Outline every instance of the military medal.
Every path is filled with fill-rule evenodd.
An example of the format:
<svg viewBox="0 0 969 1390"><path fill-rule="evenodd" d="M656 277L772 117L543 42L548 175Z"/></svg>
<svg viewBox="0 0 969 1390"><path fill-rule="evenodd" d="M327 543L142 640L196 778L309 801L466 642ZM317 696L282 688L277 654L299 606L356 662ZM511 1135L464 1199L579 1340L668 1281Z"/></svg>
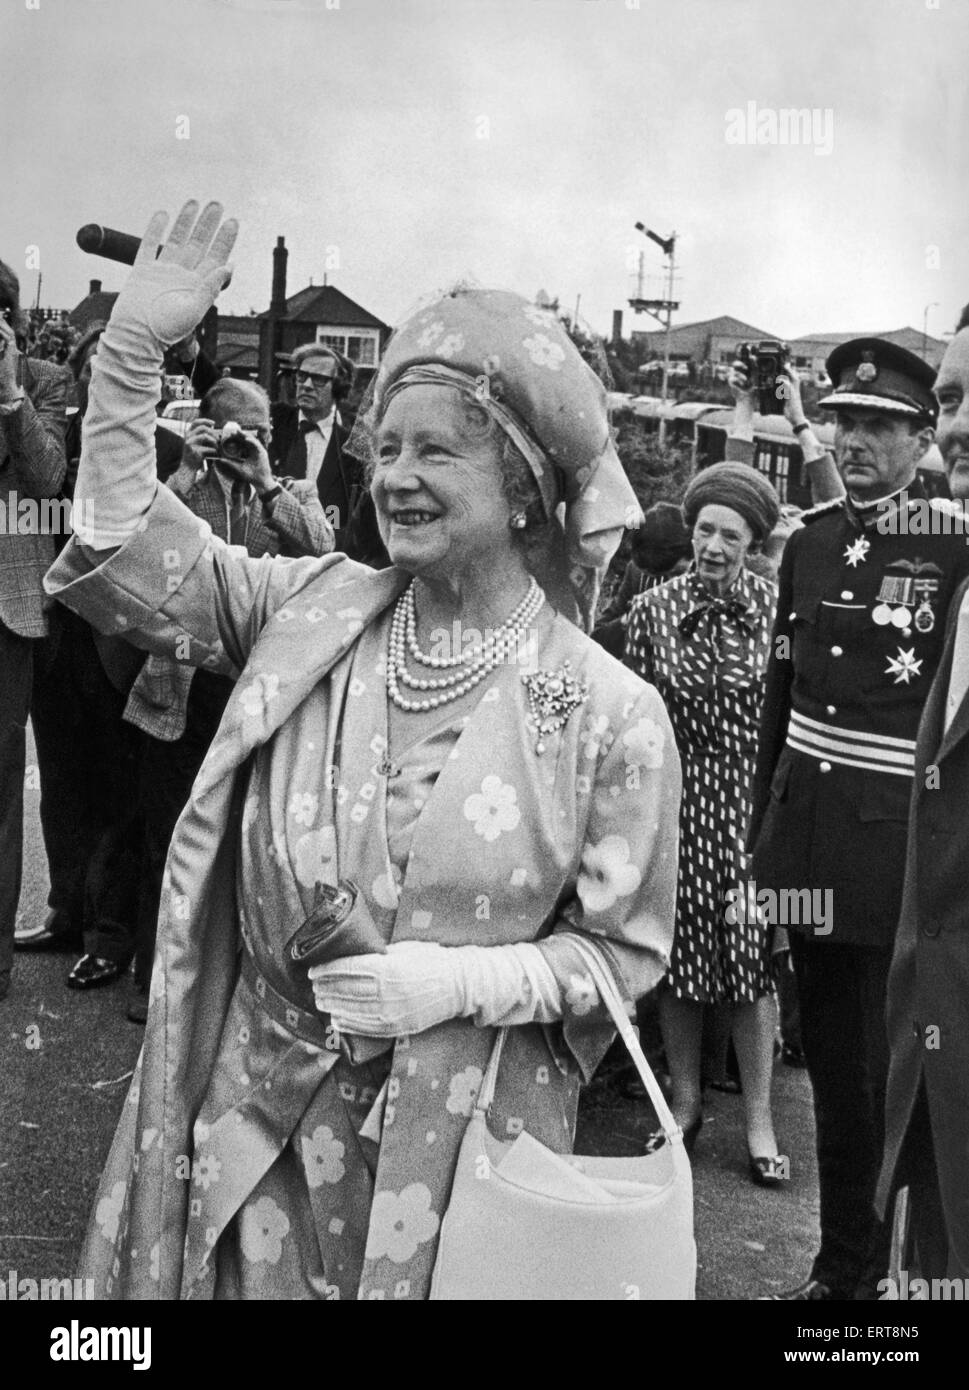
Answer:
<svg viewBox="0 0 969 1390"><path fill-rule="evenodd" d="M921 603L915 614L914 621L916 629L923 634L931 632L935 625L935 615L927 598L923 598Z"/></svg>
<svg viewBox="0 0 969 1390"><path fill-rule="evenodd" d="M854 568L860 563L864 562L872 544L866 537L860 537L846 547L844 558L848 565Z"/></svg>
<svg viewBox="0 0 969 1390"><path fill-rule="evenodd" d="M872 618L876 625L883 626L891 625L901 630L904 636L910 631L913 620L911 610L915 607L916 591L915 581L910 575L886 573L882 578L877 597L878 601L872 611ZM896 568L900 566L909 567L908 562L896 563Z"/></svg>
<svg viewBox="0 0 969 1390"><path fill-rule="evenodd" d="M903 650L899 645L897 658L888 657L888 665L885 674L893 675L895 684L903 683L907 685L913 677L920 675L923 659L915 659L914 649Z"/></svg>
<svg viewBox="0 0 969 1390"><path fill-rule="evenodd" d="M927 634L934 629L936 621L932 600L939 590L939 580L931 578L916 577L914 582L915 594L920 601L915 613L914 620L915 627L920 633Z"/></svg>

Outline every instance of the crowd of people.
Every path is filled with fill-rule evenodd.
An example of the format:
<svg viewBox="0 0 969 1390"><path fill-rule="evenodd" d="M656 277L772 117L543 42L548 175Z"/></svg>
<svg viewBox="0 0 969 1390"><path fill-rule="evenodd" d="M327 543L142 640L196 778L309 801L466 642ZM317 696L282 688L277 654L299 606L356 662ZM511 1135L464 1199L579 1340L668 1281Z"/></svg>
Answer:
<svg viewBox="0 0 969 1390"><path fill-rule="evenodd" d="M735 1055L752 1182L784 1191L793 1160L779 1151L770 1099L779 1011L784 1060L807 1068L815 1104L822 1238L808 1275L778 1299L876 1299L887 1274L897 1192L909 1189L908 1259L927 1277L969 1277L969 1103L960 801L969 774L969 551L959 500L969 495L969 316L963 316L938 375L918 357L873 337L842 344L829 359L835 455L818 443L791 369L777 384L812 485L814 508L796 517L753 463L754 382L740 361L730 372L736 407L727 460L698 470L681 500L642 511L611 440L603 387L556 320L515 295L460 287L420 310L395 330L352 431L343 413L355 369L335 350L310 343L293 354L281 400L220 374L193 336L226 281L236 227L217 205L186 205L171 228L157 215L110 318L73 345L67 368L30 356L15 276L0 273L0 496L71 497L74 534L0 536L0 822L7 854L0 872L0 999L10 987L13 950L74 952L67 986L95 990L132 970L128 1017L146 1027L144 1046L93 1211L81 1265L103 1297L427 1298L458 1150L498 1037L504 1042L489 1119L494 1133L570 1151L580 1088L602 1065L615 1031L587 963L589 950L646 1027L656 1013L677 1136L657 1128L645 1149L701 1142L705 1023ZM47 920L17 927L27 715L34 723L51 890ZM199 417L177 443L156 419L161 378L178 359L202 396ZM916 470L936 436L954 501L928 507ZM634 528L633 555L609 601L599 599L622 533Z"/></svg>

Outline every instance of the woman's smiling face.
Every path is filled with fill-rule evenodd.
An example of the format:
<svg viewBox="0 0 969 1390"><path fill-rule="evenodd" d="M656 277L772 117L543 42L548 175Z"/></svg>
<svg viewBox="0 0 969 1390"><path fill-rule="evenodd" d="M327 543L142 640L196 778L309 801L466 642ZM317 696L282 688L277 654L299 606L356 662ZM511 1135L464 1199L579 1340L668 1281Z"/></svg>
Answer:
<svg viewBox="0 0 969 1390"><path fill-rule="evenodd" d="M393 564L421 577L454 578L483 566L493 569L511 557L510 510L503 491L499 444L486 413L446 386L414 385L401 390L390 402L376 431L376 465L371 487L381 536Z"/></svg>

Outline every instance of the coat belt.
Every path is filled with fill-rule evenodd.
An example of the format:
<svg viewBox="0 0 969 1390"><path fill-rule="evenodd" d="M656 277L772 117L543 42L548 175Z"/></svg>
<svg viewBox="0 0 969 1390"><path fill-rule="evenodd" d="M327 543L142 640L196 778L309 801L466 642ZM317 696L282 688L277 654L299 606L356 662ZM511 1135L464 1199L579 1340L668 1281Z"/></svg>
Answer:
<svg viewBox="0 0 969 1390"><path fill-rule="evenodd" d="M901 739L871 732L847 729L812 719L792 710L786 742L789 747L819 760L874 771L910 777L914 774L916 744L914 740Z"/></svg>

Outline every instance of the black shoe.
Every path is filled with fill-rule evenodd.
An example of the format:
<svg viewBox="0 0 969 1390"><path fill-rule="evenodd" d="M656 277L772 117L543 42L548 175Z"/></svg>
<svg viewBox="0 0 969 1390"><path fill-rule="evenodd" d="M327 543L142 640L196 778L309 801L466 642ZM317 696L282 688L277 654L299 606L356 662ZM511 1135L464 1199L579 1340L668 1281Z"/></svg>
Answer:
<svg viewBox="0 0 969 1390"><path fill-rule="evenodd" d="M66 983L69 988L80 990L87 990L101 987L111 984L125 972L126 966L121 963L96 956L89 953L79 959L67 977Z"/></svg>
<svg viewBox="0 0 969 1390"><path fill-rule="evenodd" d="M839 1301L841 1297L828 1285L812 1277L797 1287L779 1293L762 1295L758 1301Z"/></svg>
<svg viewBox="0 0 969 1390"><path fill-rule="evenodd" d="M691 1159L704 1118L701 1111L683 1132L684 1148ZM666 1136L663 1128L658 1128L646 1138L644 1151L647 1155L657 1151L666 1141Z"/></svg>
<svg viewBox="0 0 969 1390"><path fill-rule="evenodd" d="M767 1188L775 1188L783 1186L790 1182L790 1168L789 1159L781 1155L770 1157L755 1157L748 1150L748 1162L751 1179L756 1185Z"/></svg>
<svg viewBox="0 0 969 1390"><path fill-rule="evenodd" d="M800 1069L806 1068L807 1062L803 1049L797 1045L785 1043L782 1047L781 1052L781 1060L783 1064L789 1067Z"/></svg>
<svg viewBox="0 0 969 1390"><path fill-rule="evenodd" d="M146 1025L149 1003L149 985L133 982L127 1012L127 1019L135 1024Z"/></svg>
<svg viewBox="0 0 969 1390"><path fill-rule="evenodd" d="M19 951L50 952L68 952L73 953L83 949L82 932L61 911L51 909L41 924L31 927L20 927L15 930L14 941L14 948Z"/></svg>

